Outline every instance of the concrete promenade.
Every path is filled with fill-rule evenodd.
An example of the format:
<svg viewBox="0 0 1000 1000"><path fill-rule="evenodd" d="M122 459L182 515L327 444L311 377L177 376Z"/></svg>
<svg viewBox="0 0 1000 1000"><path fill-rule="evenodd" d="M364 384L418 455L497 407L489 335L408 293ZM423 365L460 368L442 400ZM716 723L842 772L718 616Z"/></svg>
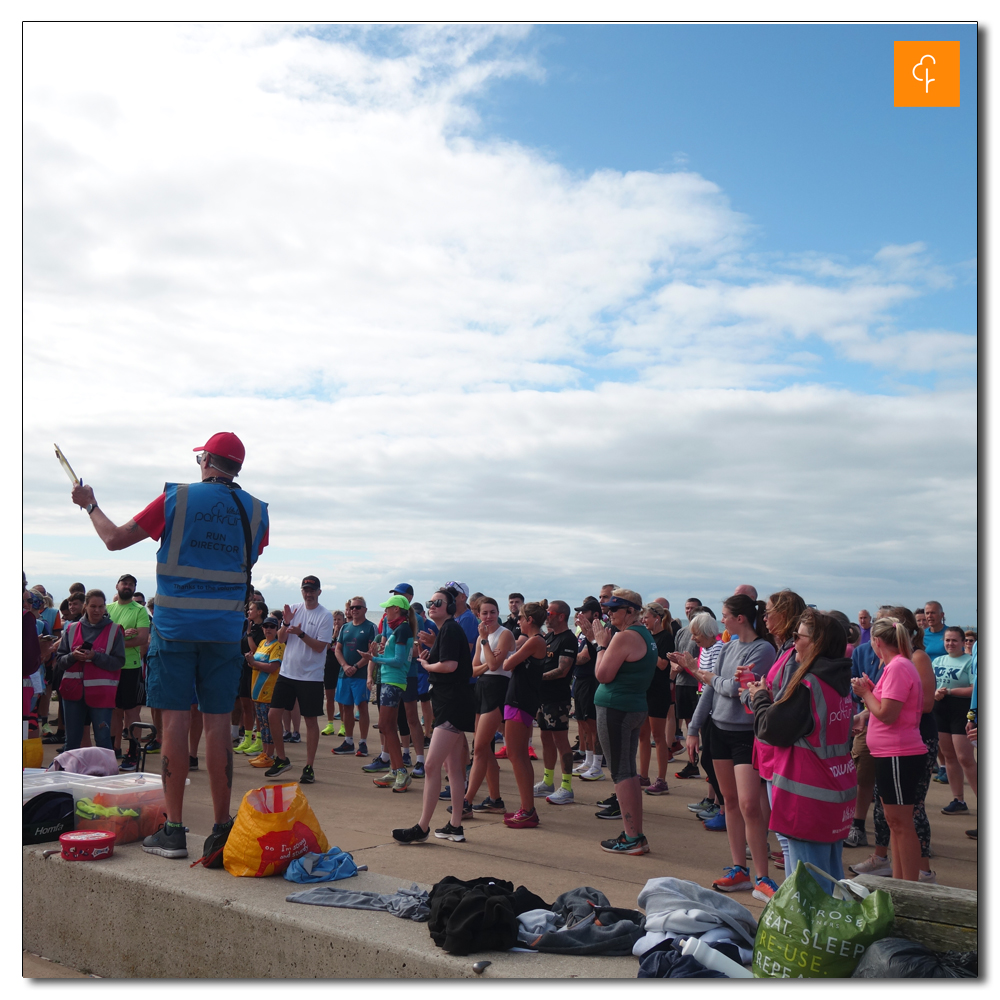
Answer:
<svg viewBox="0 0 1000 1000"><path fill-rule="evenodd" d="M652 852L642 857L615 857L602 851L598 840L619 834L621 823L595 819L596 801L612 793L613 783L574 781L576 804L557 807L536 799L542 823L537 829L509 830L500 816L488 815L465 821L466 843L457 844L432 838L425 844L402 847L391 839L391 828L412 825L419 816L422 782L416 779L406 795L375 787L359 767L372 758L336 757L329 752L341 739L321 736L314 785L302 787L330 843L348 851L370 871L351 881L362 889L361 879L382 891L415 882L428 887L448 874L464 879L491 875L524 885L548 901L575 887L590 885L604 892L614 906L635 907L638 893L649 878L672 875L708 886L730 862L726 834L707 832L685 805L703 797L704 782L672 778L684 761L669 765L667 796L644 796L644 827ZM321 955L297 972L279 964L264 976L469 976L472 960L446 955L432 943L425 926L378 913L301 906L283 901L295 887L281 879L234 879L225 872L189 868L212 825L207 772L192 772L184 803L190 855L187 863L145 855L136 844L119 847L108 863L66 863L55 857L42 863L25 847L25 913L24 948L74 968L82 968L69 945L60 953L60 934L39 931L30 902L34 880L52 877L37 864L75 869L76 891L87 892L81 880L120 878L133 885L146 884L180 916L186 907L199 909L199 926L211 926L212 913L241 911L230 930L234 935L253 926L255 916L289 920L320 943L331 927L365 929L338 964ZM951 798L946 786L932 782L927 802L935 854L931 863L941 884L977 890L977 845L963 831L976 825L976 810L963 817L945 817L939 811ZM549 956L491 954L493 976L564 977L568 975L635 977L635 959L592 959L586 972L568 969L580 960ZM212 975L211 947L195 963L179 953L173 966L141 958L129 969L91 964L84 970L103 976ZM239 754L233 772L233 814L246 791L269 782ZM305 744L285 744L293 765L284 780L297 780L305 757ZM510 764L501 762L501 791L510 808L517 804ZM735 897L758 917L764 905L744 891ZM868 857L868 849L845 849L845 864ZM403 950L372 958L380 943L393 942ZM431 829L447 821L446 802L439 803ZM226 957L216 975L239 976ZM150 754L146 770L159 771L161 758ZM402 952L412 952L407 972L399 968ZM369 735L369 751L378 752L377 730ZM772 869L771 876L780 883L783 873ZM869 816L869 839L875 841ZM46 764L54 748L46 747Z"/></svg>

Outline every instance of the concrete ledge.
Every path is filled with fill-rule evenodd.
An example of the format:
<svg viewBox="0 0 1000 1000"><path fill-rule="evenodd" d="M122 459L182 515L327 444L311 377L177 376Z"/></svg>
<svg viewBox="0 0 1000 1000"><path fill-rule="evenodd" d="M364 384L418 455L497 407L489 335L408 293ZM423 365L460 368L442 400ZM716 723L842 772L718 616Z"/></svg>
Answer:
<svg viewBox="0 0 1000 1000"><path fill-rule="evenodd" d="M639 968L636 958L585 957L494 952L458 957L443 952L431 939L426 925L377 912L286 903L285 896L302 888L281 878L234 878L224 870L190 869L189 861L171 860L145 854L137 843L116 847L113 858L97 862L65 862L57 855L44 859L42 851L58 845L45 844L23 847L23 947L68 966L108 978L623 978L634 979ZM406 880L364 871L344 884L360 891L394 892ZM473 972L472 963L485 959L493 962L480 977ZM110 928L128 928L128 935L108 932ZM58 901L59 918L53 919L53 901ZM201 839L189 834L189 843L200 844Z"/></svg>

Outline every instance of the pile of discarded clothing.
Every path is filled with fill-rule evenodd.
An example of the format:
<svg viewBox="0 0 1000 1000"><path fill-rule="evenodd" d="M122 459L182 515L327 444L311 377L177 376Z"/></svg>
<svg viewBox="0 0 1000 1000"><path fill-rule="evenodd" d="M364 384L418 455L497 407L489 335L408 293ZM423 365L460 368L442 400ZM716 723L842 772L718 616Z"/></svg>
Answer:
<svg viewBox="0 0 1000 1000"><path fill-rule="evenodd" d="M732 898L686 880L663 877L648 880L638 897L638 905L646 911L644 934L635 941L631 953L640 959L639 978L699 978L728 977L739 972L752 961L757 922L752 913ZM739 967L728 973L713 970L691 955L681 955L683 941L697 939ZM711 962L717 967L728 967L727 962Z"/></svg>

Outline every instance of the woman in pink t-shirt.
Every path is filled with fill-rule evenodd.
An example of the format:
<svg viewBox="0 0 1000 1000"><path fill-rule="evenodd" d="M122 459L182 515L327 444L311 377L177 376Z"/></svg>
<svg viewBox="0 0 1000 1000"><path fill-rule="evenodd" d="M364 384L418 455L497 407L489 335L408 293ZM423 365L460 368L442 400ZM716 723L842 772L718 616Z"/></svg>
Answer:
<svg viewBox="0 0 1000 1000"><path fill-rule="evenodd" d="M886 666L874 690L867 675L852 679L852 688L871 713L866 742L875 762L877 788L890 830L893 877L918 882L920 859L920 845L913 826L913 808L917 798L917 789L926 761L927 752L919 728L923 705L923 687L919 673L909 658L913 652L909 634L904 624L893 618L880 618L871 626L871 648Z"/></svg>

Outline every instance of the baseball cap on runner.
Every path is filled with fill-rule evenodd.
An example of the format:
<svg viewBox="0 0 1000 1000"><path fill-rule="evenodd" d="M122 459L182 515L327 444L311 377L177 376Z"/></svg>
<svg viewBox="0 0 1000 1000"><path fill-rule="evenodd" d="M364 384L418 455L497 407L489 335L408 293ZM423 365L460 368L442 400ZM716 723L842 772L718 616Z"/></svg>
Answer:
<svg viewBox="0 0 1000 1000"><path fill-rule="evenodd" d="M467 584L455 581L450 581L445 584L446 587L452 587L461 592L468 598L470 594L470 590Z"/></svg>
<svg viewBox="0 0 1000 1000"><path fill-rule="evenodd" d="M406 583L400 583L393 588L389 593L407 595L412 598L414 592L412 586Z"/></svg>
<svg viewBox="0 0 1000 1000"><path fill-rule="evenodd" d="M310 575L303 578L299 588L304 588L308 586L313 587L318 590L321 586L319 578L312 575Z"/></svg>
<svg viewBox="0 0 1000 1000"><path fill-rule="evenodd" d="M408 611L410 607L410 601L403 595L395 594L386 601L380 604L381 608L398 607L404 611Z"/></svg>
<svg viewBox="0 0 1000 1000"><path fill-rule="evenodd" d="M132 574L126 573L120 576L117 582L121 582L127 580L133 582L133 584L138 584L136 579Z"/></svg>
<svg viewBox="0 0 1000 1000"><path fill-rule="evenodd" d="M574 609L578 612L585 611L592 611L598 613L600 613L602 609L601 604L594 597L588 597L581 606Z"/></svg>
<svg viewBox="0 0 1000 1000"><path fill-rule="evenodd" d="M195 452L207 452L236 463L242 465L245 458L245 447L236 434L231 432L218 432L210 437L206 444L192 449Z"/></svg>

